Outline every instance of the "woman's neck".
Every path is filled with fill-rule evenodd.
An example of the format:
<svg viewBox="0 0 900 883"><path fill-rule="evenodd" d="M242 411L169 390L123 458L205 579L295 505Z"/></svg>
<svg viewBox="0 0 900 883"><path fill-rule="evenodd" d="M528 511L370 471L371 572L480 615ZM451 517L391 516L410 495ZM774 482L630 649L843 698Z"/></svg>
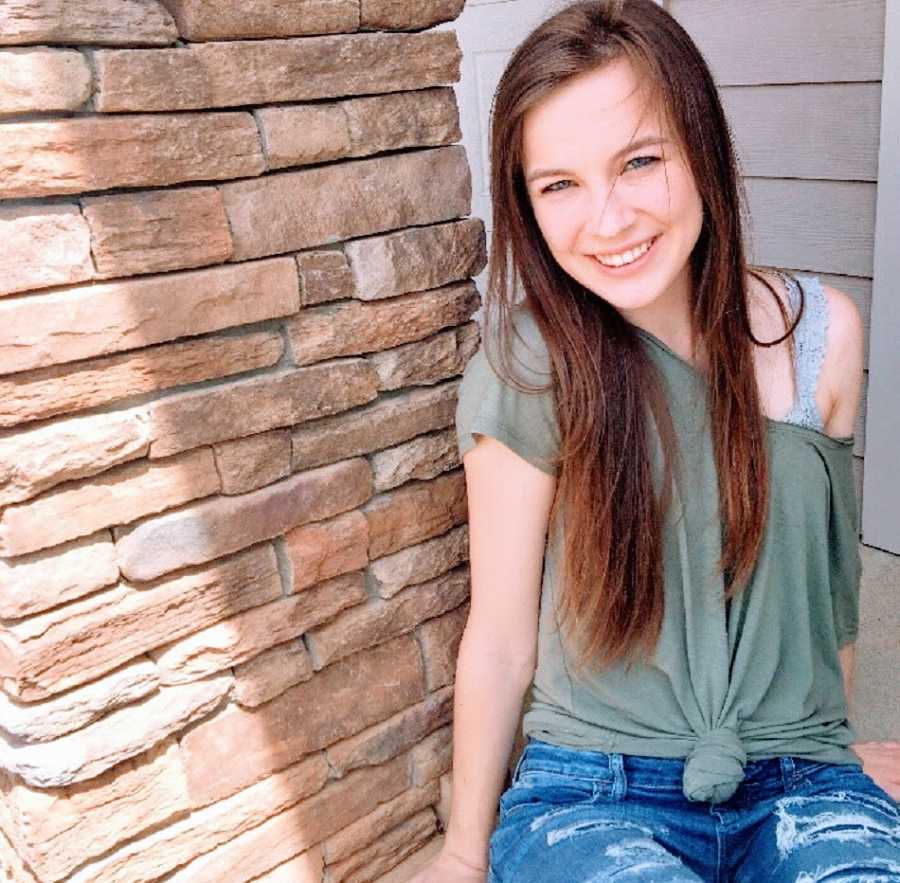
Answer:
<svg viewBox="0 0 900 883"><path fill-rule="evenodd" d="M691 318L690 280L688 274L684 273L673 282L666 292L649 304L636 310L621 310L622 314L626 321L656 337L687 362L697 363L697 356L694 347Z"/></svg>

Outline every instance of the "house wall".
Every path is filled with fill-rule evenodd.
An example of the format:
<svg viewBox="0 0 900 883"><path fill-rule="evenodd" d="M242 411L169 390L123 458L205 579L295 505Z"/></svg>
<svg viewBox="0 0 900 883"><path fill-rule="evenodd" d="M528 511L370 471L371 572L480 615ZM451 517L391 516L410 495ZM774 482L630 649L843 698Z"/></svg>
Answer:
<svg viewBox="0 0 900 883"><path fill-rule="evenodd" d="M873 290L873 331L871 343L871 378L867 426L869 439L864 487L863 535L865 543L900 555L900 474L896 468L900 425L900 400L895 379L900 375L900 297L897 293L897 280L900 276L900 117L900 5L893 3L885 6L885 60L882 90L881 145L879 155L879 167L882 173L878 188Z"/></svg>

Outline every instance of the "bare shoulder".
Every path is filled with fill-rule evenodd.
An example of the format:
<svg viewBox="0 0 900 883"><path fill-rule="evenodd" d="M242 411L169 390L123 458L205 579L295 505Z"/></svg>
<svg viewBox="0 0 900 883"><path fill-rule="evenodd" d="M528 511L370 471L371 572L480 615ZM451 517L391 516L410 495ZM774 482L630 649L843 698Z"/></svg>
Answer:
<svg viewBox="0 0 900 883"><path fill-rule="evenodd" d="M857 354L861 365L864 348L864 329L862 317L858 307L852 297L844 291L823 283L822 287L828 303L829 315L828 347L848 355Z"/></svg>
<svg viewBox="0 0 900 883"><path fill-rule="evenodd" d="M851 296L842 290L823 284L822 288L826 298L829 316L825 355L821 377L821 390L825 397L823 413L829 435L852 435L861 396L864 364L865 334L863 322L859 309Z"/></svg>

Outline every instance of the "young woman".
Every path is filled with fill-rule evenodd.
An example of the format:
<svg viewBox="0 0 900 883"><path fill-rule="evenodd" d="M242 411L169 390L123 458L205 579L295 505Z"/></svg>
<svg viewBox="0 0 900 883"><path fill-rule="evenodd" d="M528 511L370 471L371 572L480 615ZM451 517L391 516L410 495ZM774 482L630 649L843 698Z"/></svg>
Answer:
<svg viewBox="0 0 900 883"><path fill-rule="evenodd" d="M453 809L443 851L415 881L652 881L900 881L900 813L894 800L861 770L847 708L860 574L851 438L860 396L864 333L852 300L816 279L748 268L744 252L737 176L729 132L710 74L686 32L652 0L572 2L533 32L512 57L496 93L492 133L493 242L482 347L465 369L456 419L469 499L472 600L456 673ZM509 787L501 793L526 691L525 746Z"/></svg>

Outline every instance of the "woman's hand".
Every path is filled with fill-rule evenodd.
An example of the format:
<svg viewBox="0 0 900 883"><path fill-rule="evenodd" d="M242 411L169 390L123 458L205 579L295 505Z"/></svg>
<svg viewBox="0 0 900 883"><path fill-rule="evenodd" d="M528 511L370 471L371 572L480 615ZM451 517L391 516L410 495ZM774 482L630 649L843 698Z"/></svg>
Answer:
<svg viewBox="0 0 900 883"><path fill-rule="evenodd" d="M438 855L433 861L412 878L411 883L484 883L487 879L487 869L483 867L478 867L468 863L445 848Z"/></svg>
<svg viewBox="0 0 900 883"><path fill-rule="evenodd" d="M863 771L868 775L885 791L895 800L900 801L900 742L895 741L856 743L851 746L863 762Z"/></svg>

